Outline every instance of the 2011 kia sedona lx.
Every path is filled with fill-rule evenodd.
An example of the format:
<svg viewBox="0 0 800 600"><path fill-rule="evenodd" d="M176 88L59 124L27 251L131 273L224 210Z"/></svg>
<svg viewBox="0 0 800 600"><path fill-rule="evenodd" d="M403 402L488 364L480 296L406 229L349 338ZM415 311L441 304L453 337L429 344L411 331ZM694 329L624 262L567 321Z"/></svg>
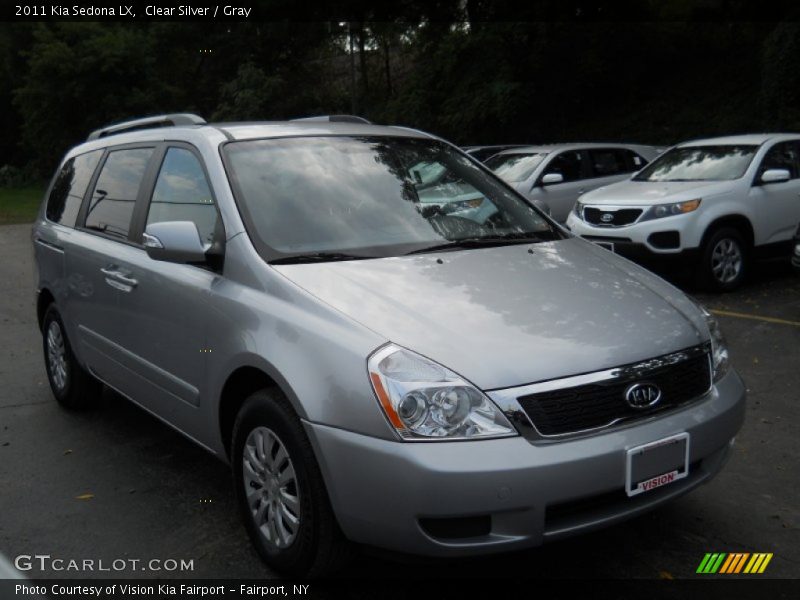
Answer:
<svg viewBox="0 0 800 600"><path fill-rule="evenodd" d="M713 317L681 292L641 268L563 230L492 173L447 142L415 130L371 125L357 118L332 117L296 122L212 125L193 115L167 115L107 127L68 153L56 173L32 233L38 271L38 313L48 378L55 398L67 408L82 408L95 400L101 381L232 465L236 494L247 530L264 561L282 572L317 574L336 568L351 541L416 554L453 556L518 549L605 526L647 511L708 481L721 469L744 416L745 386L729 364L725 342ZM450 203L425 200L470 192L492 207L493 211L445 210ZM447 175L431 188L419 169L446 169Z"/></svg>

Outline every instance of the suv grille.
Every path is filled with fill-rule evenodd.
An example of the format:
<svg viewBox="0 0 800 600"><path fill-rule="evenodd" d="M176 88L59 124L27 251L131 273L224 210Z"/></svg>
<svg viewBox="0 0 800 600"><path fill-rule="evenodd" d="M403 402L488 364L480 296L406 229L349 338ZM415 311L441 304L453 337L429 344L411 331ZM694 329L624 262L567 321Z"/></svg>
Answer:
<svg viewBox="0 0 800 600"><path fill-rule="evenodd" d="M661 364L658 360L642 363L643 369L637 366L621 367L619 371L621 375L612 379L567 388L535 393L517 398L519 403L541 435L556 436L604 427L620 421L645 417L657 412L675 407L700 397L710 389L711 379L709 356L706 352L695 356L687 357L679 362L671 361L667 364ZM654 383L661 391L661 398L654 406L647 408L632 408L625 399L627 387L640 382ZM651 363L657 365L653 368L646 367Z"/></svg>
<svg viewBox="0 0 800 600"><path fill-rule="evenodd" d="M638 208L633 209L605 210L588 206L583 208L583 217L585 221L591 224L602 226L621 226L630 224L636 221L643 211Z"/></svg>

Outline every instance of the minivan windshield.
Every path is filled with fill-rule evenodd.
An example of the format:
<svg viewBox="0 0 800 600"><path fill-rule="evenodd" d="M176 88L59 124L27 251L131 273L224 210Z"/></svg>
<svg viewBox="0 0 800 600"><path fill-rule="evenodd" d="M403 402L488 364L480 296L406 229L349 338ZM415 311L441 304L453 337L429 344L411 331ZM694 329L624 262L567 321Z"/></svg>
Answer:
<svg viewBox="0 0 800 600"><path fill-rule="evenodd" d="M238 141L224 144L225 162L249 236L267 261L338 260L381 257L456 248L561 239L564 235L532 206L468 158L441 141L383 136L318 136Z"/></svg>
<svg viewBox="0 0 800 600"><path fill-rule="evenodd" d="M509 182L515 183L527 180L534 171L547 155L547 153L521 153L499 154L492 156L485 162L486 166L492 170L500 177Z"/></svg>
<svg viewBox="0 0 800 600"><path fill-rule="evenodd" d="M758 146L754 145L715 145L711 146L694 146L673 148L656 159L633 178L634 181L715 181L732 180L742 177L750 164Z"/></svg>

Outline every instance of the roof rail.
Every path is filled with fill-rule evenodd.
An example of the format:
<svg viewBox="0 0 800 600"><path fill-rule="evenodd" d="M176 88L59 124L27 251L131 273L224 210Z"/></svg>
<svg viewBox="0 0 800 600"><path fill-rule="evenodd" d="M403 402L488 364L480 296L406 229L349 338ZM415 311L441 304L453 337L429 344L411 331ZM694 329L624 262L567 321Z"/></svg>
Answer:
<svg viewBox="0 0 800 600"><path fill-rule="evenodd" d="M315 116L291 119L294 122L342 122L346 123L369 124L367 125L373 124L368 120L360 116L346 115L323 115L319 116Z"/></svg>
<svg viewBox="0 0 800 600"><path fill-rule="evenodd" d="M112 124L94 131L88 136L87 141L95 140L101 138L113 135L136 130L162 127L192 125L201 125L207 123L204 119L197 115L189 113L176 113L170 114L158 115Z"/></svg>

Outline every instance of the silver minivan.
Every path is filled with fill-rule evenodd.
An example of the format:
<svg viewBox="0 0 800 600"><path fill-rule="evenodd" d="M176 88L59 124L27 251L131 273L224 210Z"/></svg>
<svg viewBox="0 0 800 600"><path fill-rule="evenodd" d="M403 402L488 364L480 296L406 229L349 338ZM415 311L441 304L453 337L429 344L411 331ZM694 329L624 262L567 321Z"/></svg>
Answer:
<svg viewBox="0 0 800 600"><path fill-rule="evenodd" d="M416 130L372 125L350 116L293 122L215 125L182 113L107 126L67 153L53 180L32 233L38 273L37 309L49 382L56 399L66 408L84 408L97 401L100 384L109 386L232 466L234 487L247 531L262 558L283 573L316 575L336 569L356 543L428 556L459 556L526 548L609 525L651 509L710 480L722 467L744 418L745 387L729 363L725 342L713 317L686 295L645 270L563 230L490 171L447 142ZM491 204L492 214L423 199L448 196L455 188L458 196ZM433 189L419 168L445 170Z"/></svg>

